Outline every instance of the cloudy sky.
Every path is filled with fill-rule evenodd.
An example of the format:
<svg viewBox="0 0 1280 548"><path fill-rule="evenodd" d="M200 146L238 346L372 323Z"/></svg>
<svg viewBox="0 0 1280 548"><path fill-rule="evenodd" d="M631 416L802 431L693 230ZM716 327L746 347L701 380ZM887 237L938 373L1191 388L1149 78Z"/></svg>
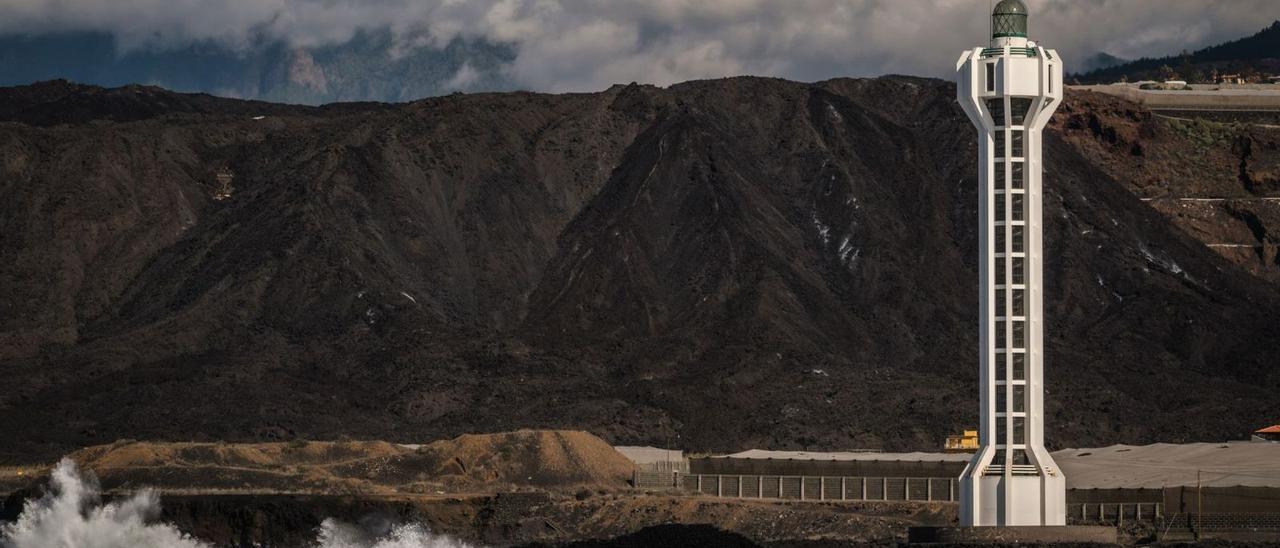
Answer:
<svg viewBox="0 0 1280 548"><path fill-rule="evenodd" d="M988 25L988 0L47 0L0 0L0 34L90 30L112 32L125 48L165 48L195 40L214 40L236 47L249 47L253 37L269 36L304 47L344 41L359 29L392 28L403 40L402 47L436 47L459 35L513 44L519 55L508 71L522 86L543 91L587 91L632 81L665 85L690 79L750 74L806 80L894 73L946 76L960 49L984 44ZM1032 11L1032 37L1078 61L1101 50L1125 58L1169 54L1251 34L1280 18L1280 0L1026 0Z"/></svg>

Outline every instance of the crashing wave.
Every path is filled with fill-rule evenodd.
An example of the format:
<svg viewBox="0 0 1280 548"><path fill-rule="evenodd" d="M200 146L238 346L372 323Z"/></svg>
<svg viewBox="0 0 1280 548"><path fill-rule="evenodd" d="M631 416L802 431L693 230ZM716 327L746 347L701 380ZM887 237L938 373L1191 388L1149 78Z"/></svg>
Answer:
<svg viewBox="0 0 1280 548"><path fill-rule="evenodd" d="M0 525L0 548L212 548L210 544L184 533L170 524L157 522L161 508L157 494L151 490L143 490L122 501L103 503L100 498L98 484L92 476L82 476L73 460L65 458L52 471L49 491L40 499L27 503L18 519L10 524ZM314 548L472 548L467 544L447 536L433 534L424 527L415 524L393 525L380 534L327 518L320 527Z"/></svg>

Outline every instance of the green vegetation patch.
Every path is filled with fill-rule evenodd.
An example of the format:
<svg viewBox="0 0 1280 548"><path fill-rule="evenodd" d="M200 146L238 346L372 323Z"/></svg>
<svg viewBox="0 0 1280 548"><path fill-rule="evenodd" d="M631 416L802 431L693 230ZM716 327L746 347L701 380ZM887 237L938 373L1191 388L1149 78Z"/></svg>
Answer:
<svg viewBox="0 0 1280 548"><path fill-rule="evenodd" d="M1198 118L1193 119L1164 119L1167 127L1175 134L1183 137L1191 141L1201 148L1209 148L1229 145L1233 143L1243 128L1240 123L1221 123Z"/></svg>

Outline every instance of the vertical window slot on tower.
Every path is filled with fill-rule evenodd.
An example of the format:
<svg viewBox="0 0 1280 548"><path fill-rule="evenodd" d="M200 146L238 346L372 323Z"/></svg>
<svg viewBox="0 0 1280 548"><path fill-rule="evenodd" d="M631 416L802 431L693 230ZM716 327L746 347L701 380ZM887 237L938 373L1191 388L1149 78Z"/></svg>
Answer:
<svg viewBox="0 0 1280 548"><path fill-rule="evenodd" d="M1011 201L1012 221L1026 221L1025 204L1025 198L1024 194L1013 194L1011 197Z"/></svg>
<svg viewBox="0 0 1280 548"><path fill-rule="evenodd" d="M1012 290L1013 299L1012 304L1013 316L1022 317L1026 316L1025 297L1025 290L1021 289Z"/></svg>
<svg viewBox="0 0 1280 548"><path fill-rule="evenodd" d="M1015 353L1012 357L1012 380L1017 381L1025 381L1026 379L1025 373L1026 367L1026 353Z"/></svg>
<svg viewBox="0 0 1280 548"><path fill-rule="evenodd" d="M1004 98L999 98L995 99L988 99L986 102L988 109L991 115L994 126L1001 127L1006 125L1004 102Z"/></svg>
<svg viewBox="0 0 1280 548"><path fill-rule="evenodd" d="M1017 349L1025 349L1026 345L1026 336L1025 321L1012 321L1013 347Z"/></svg>
<svg viewBox="0 0 1280 548"><path fill-rule="evenodd" d="M1002 254L1006 253L1006 235L1004 227L998 227L995 229L994 240L994 252L998 254Z"/></svg>
<svg viewBox="0 0 1280 548"><path fill-rule="evenodd" d="M995 158L1007 158L1006 146L1007 136L1007 131L1002 130L996 132L994 136L995 144Z"/></svg>
<svg viewBox="0 0 1280 548"><path fill-rule="evenodd" d="M1006 369L1007 367L1007 354L1003 352L997 352L995 355L995 377L997 381L1005 381L1007 377Z"/></svg>
<svg viewBox="0 0 1280 548"><path fill-rule="evenodd" d="M1017 253L1025 253L1025 226L1012 226L1012 252Z"/></svg>
<svg viewBox="0 0 1280 548"><path fill-rule="evenodd" d="M1006 219L1006 209L1005 204L1006 198L1006 194L1000 193L1002 194L996 194L994 198L995 204L995 213L994 218L996 222L1004 222Z"/></svg>
<svg viewBox="0 0 1280 548"><path fill-rule="evenodd" d="M1006 300L1007 296L1007 289L996 289L996 300L995 304L996 314L997 317L1002 317L1006 316L1007 310L1007 304ZM1002 274L999 278L1003 278Z"/></svg>
<svg viewBox="0 0 1280 548"><path fill-rule="evenodd" d="M1012 156L1015 158L1022 158L1024 155L1024 132L1021 130L1012 130Z"/></svg>
<svg viewBox="0 0 1280 548"><path fill-rule="evenodd" d="M1032 105L1032 100L1027 98L1013 98L1011 101L1010 111L1011 119L1011 124L1015 126L1020 126L1024 125L1030 109Z"/></svg>
<svg viewBox="0 0 1280 548"><path fill-rule="evenodd" d="M1014 162L1012 165L1012 188L1017 189L1025 189L1025 178L1024 163L1020 162Z"/></svg>
<svg viewBox="0 0 1280 548"><path fill-rule="evenodd" d="M1006 162L1002 160L997 160L995 164L993 188L999 190L1004 190L1006 186Z"/></svg>
<svg viewBox="0 0 1280 548"><path fill-rule="evenodd" d="M1012 393L1012 405L1010 409L1014 412L1025 412L1026 410L1025 400L1026 394L1026 389L1025 385L1011 385Z"/></svg>
<svg viewBox="0 0 1280 548"><path fill-rule="evenodd" d="M1013 266L1011 274L1013 284L1018 285L1025 284L1025 263L1026 259L1022 257L1016 257L1012 259L1012 266Z"/></svg>
<svg viewBox="0 0 1280 548"><path fill-rule="evenodd" d="M995 63L988 63L985 65L986 71L986 90L993 93L996 89L996 80Z"/></svg>

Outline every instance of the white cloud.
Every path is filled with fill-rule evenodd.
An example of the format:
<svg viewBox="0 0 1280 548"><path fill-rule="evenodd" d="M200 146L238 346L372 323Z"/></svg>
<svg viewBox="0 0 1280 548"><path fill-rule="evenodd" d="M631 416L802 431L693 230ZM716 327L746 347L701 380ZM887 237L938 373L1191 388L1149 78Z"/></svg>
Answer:
<svg viewBox="0 0 1280 548"><path fill-rule="evenodd" d="M988 3L981 0L112 0L6 0L0 4L0 34L48 30L98 30L114 32L127 47L164 47L202 38L245 47L261 34L304 46L347 41L358 29L391 28L406 41L405 47L437 47L460 35L514 44L519 55L508 71L523 86L542 91L597 90L614 83L636 81L665 85L684 80L742 74L768 75L802 80L898 73L945 76L959 50L985 42ZM1101 50L1125 58L1170 54L1250 34L1280 18L1280 0L1027 0L1032 10L1032 34L1070 59L1080 60Z"/></svg>
<svg viewBox="0 0 1280 548"><path fill-rule="evenodd" d="M454 91L463 91L471 89L481 78L482 74L478 71L468 62L464 62L463 64L456 72L443 86L444 89Z"/></svg>

